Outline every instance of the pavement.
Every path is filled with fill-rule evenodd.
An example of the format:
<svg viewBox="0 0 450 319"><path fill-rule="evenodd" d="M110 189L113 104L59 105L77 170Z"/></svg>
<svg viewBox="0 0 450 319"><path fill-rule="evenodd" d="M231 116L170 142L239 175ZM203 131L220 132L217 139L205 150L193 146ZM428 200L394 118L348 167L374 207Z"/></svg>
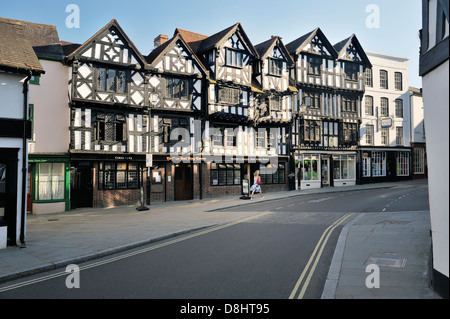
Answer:
<svg viewBox="0 0 450 319"><path fill-rule="evenodd" d="M78 209L63 213L53 214L27 215L26 243L25 247L10 247L0 250L0 284L7 286L7 282L33 274L63 268L70 264L78 264L149 244L210 227L236 222L245 218L255 216L260 212L222 212L222 208L236 207L261 202L258 196L256 201L242 200L234 196L219 198L178 202L152 203L149 211L138 211L135 206L124 206L109 208L96 208ZM322 299L442 299L430 288L430 260L431 244L429 211L385 212L375 213L359 213L343 227L338 240L322 295ZM385 183L266 193L264 201L271 201L288 197L319 193L341 192L370 189L402 187L426 187L427 180Z"/></svg>

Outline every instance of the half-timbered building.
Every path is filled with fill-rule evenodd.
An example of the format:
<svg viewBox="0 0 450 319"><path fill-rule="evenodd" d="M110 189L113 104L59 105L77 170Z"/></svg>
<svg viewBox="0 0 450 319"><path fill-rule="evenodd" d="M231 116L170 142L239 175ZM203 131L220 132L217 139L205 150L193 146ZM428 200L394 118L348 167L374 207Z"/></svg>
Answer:
<svg viewBox="0 0 450 319"><path fill-rule="evenodd" d="M189 44L201 61L209 73L209 79L206 83L205 93L206 115L202 128L203 129L202 158L204 158L202 179L205 197L232 195L239 195L243 192L241 187L243 180L251 180L255 171L271 164L278 165L278 149L284 149L280 143L275 148L275 142L267 142L270 138L270 121L266 121L267 126L261 126L259 134L256 123L267 115L256 110L258 105L263 103L256 102L257 95L263 94L262 83L257 84L254 78L254 68L261 68L259 54L246 34L241 24L238 23L209 37L181 29L176 30ZM287 83L280 74L273 89L273 101L277 98L279 109L268 114L269 118L275 115L278 121L285 120L289 117L285 103L287 99L283 102L283 93L287 87ZM275 51L277 55L273 58L274 46L270 52L271 58L278 60L287 59L279 54L279 49ZM272 141L278 140L278 127L272 130L273 137ZM266 84L267 92L270 92L275 81ZM285 185L285 170L282 170L282 180ZM265 96L270 99L271 94Z"/></svg>
<svg viewBox="0 0 450 319"><path fill-rule="evenodd" d="M356 168L357 150L361 100L364 92L364 70L370 63L355 35L348 38L332 46L321 30L318 28L286 45L294 60L295 66L292 73L292 77L299 91L298 98L298 112L294 121L293 134L293 146L295 150L297 164L297 184L300 189L315 188L325 186L339 186L356 184Z"/></svg>
<svg viewBox="0 0 450 319"><path fill-rule="evenodd" d="M146 61L122 29L116 20L112 20L82 45L66 57L66 62L69 66L70 129L71 183L71 208L106 206L125 204L138 204L141 198L140 189L144 182L142 173L146 153L149 149L150 122L146 109L150 100L145 69L147 65Z"/></svg>
<svg viewBox="0 0 450 319"><path fill-rule="evenodd" d="M152 171L150 191L152 199L162 201L197 199L201 197L202 185L200 179L200 162L191 160L201 149L201 121L204 114L203 99L203 86L208 73L193 51L180 34L176 33L171 39L163 35L159 35L155 40L155 48L146 58L152 72L148 76L149 109L152 117L150 152L153 157L153 163L155 167Z"/></svg>
<svg viewBox="0 0 450 319"><path fill-rule="evenodd" d="M288 182L287 177L289 173L294 171L293 161L290 161L290 140L293 104L295 103L295 95L298 91L295 87L290 85L290 70L294 63L289 53L283 43L281 37L273 36L268 40L255 46L260 58L254 63L253 78L253 86L262 92L255 92L254 107L250 115L250 119L256 129L257 139L257 146L265 147L264 151L269 153L263 155L278 157L276 163L261 164L260 170L262 181L266 187L269 186L269 191L279 189L285 190Z"/></svg>

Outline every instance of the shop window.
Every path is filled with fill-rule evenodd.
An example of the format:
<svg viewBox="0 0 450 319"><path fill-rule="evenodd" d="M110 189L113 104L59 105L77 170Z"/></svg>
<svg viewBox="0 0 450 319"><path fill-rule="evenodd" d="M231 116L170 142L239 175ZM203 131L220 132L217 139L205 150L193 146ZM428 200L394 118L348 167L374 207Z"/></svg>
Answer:
<svg viewBox="0 0 450 319"><path fill-rule="evenodd" d="M399 176L409 176L409 153L407 152L397 152L396 155L396 175Z"/></svg>
<svg viewBox="0 0 450 319"><path fill-rule="evenodd" d="M319 180L319 170L318 172L319 164L319 156L317 155L303 155L303 159L300 163L300 170L301 174L300 179L306 181L315 181Z"/></svg>
<svg viewBox="0 0 450 319"><path fill-rule="evenodd" d="M99 164L98 177L98 188L101 190L126 189L135 189L140 187L140 182L139 165L134 163L127 163L103 162Z"/></svg>
<svg viewBox="0 0 450 319"><path fill-rule="evenodd" d="M386 176L386 152L372 152L372 176L376 177L379 176Z"/></svg>
<svg viewBox="0 0 450 319"><path fill-rule="evenodd" d="M37 163L36 186L36 190L35 199L38 201L64 200L65 180L65 163Z"/></svg>
<svg viewBox="0 0 450 319"><path fill-rule="evenodd" d="M356 167L355 156L351 155L337 155L333 156L333 178L336 180L354 180L355 178L355 173Z"/></svg>
<svg viewBox="0 0 450 319"><path fill-rule="evenodd" d="M362 165L363 173L363 177L370 177L371 175L371 158L367 156L364 156L362 159Z"/></svg>
<svg viewBox="0 0 450 319"><path fill-rule="evenodd" d="M263 165L262 163L260 166L260 172L261 180L263 184L283 184L286 182L285 179L285 164L281 163L274 167L273 168L272 164Z"/></svg>
<svg viewBox="0 0 450 319"><path fill-rule="evenodd" d="M241 166L238 164L223 164L211 163L210 176L210 182L211 186L225 186L240 185L241 177Z"/></svg>
<svg viewBox="0 0 450 319"><path fill-rule="evenodd" d="M423 148L414 148L414 174L424 174L425 172L425 149Z"/></svg>

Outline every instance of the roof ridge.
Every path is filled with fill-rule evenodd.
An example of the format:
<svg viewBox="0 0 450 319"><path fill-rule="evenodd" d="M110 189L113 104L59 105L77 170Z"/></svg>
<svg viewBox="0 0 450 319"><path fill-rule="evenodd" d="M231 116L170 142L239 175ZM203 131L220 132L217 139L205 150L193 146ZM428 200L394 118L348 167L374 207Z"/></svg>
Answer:
<svg viewBox="0 0 450 319"><path fill-rule="evenodd" d="M50 27L55 27L56 29L56 25L48 24L39 23L27 21L14 19L4 17L0 17L0 20L7 20L4 22L17 23L15 24L20 23L31 24Z"/></svg>

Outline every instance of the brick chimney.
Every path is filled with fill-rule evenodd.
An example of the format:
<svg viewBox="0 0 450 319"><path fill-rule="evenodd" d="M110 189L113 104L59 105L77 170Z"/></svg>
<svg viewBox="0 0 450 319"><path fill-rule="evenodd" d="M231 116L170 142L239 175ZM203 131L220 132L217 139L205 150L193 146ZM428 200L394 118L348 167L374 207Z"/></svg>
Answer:
<svg viewBox="0 0 450 319"><path fill-rule="evenodd" d="M161 34L157 36L154 40L154 49L155 49L166 42L169 39L167 35Z"/></svg>

